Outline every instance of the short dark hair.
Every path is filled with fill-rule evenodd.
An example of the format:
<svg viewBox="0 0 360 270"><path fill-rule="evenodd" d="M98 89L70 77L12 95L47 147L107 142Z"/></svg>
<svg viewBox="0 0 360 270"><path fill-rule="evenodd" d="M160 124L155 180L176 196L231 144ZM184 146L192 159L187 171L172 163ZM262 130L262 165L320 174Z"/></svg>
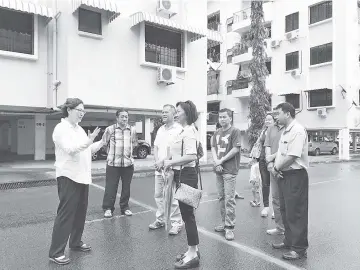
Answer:
<svg viewBox="0 0 360 270"><path fill-rule="evenodd" d="M233 111L227 108L222 108L224 109L219 110L219 114L222 113L226 112L227 113L229 117L233 117Z"/></svg>
<svg viewBox="0 0 360 270"><path fill-rule="evenodd" d="M62 112L63 116L64 117L68 117L68 109L73 109L77 107L78 105L83 104L84 104L82 100L78 98L67 98L65 102L61 107Z"/></svg>
<svg viewBox="0 0 360 270"><path fill-rule="evenodd" d="M182 102L178 102L176 103L176 107L180 106L184 111L187 119L186 120L188 125L190 125L196 122L198 118L198 114L197 109L195 105L192 101L188 100L189 101Z"/></svg>
<svg viewBox="0 0 360 270"><path fill-rule="evenodd" d="M293 118L295 118L295 109L293 105L287 102L283 102L285 103L279 103L281 104L277 105L275 109L277 110L281 109L284 113L290 113L290 116Z"/></svg>
<svg viewBox="0 0 360 270"><path fill-rule="evenodd" d="M123 108L121 108L117 110L116 113L116 117L118 117L119 116L121 112L127 112L125 113L129 114L127 110Z"/></svg>
<svg viewBox="0 0 360 270"><path fill-rule="evenodd" d="M167 107L171 109L175 115L176 112L176 109L174 105L169 104L165 104L163 107L163 108Z"/></svg>

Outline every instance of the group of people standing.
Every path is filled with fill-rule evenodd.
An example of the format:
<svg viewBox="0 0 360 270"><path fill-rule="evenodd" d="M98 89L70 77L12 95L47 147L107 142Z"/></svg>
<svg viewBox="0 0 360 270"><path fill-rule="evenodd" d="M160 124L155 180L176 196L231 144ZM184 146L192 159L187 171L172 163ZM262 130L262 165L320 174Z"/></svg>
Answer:
<svg viewBox="0 0 360 270"><path fill-rule="evenodd" d="M260 147L259 151L252 151L252 156L254 160L251 172L252 176L250 180L253 184L254 200L250 202L253 207L260 206L260 201L256 195L260 192L257 188L261 181L262 196L264 209L260 212L262 217L267 217L269 212L269 202L270 186L271 189L273 212L276 227L265 232L270 235L285 235L284 241L279 244L272 244L273 248L278 249L284 249L289 251L283 254L283 258L289 260L296 260L307 256L308 240L308 204L309 182L307 170L309 166L308 155L308 137L305 128L295 120L295 109L290 103L281 103L276 107L274 112L266 116L265 123L265 127L262 131L254 147ZM258 177L260 181L255 181Z"/></svg>
<svg viewBox="0 0 360 270"><path fill-rule="evenodd" d="M85 114L83 102L77 98L68 98L62 108L64 119L54 128L53 136L56 158L55 166L60 201L53 229L49 258L53 262L60 265L68 264L70 260L64 253L68 240L70 249L85 252L91 251L91 247L82 241L87 208L89 184L91 184L91 155L105 145L108 151L106 171L106 184L102 207L106 218L111 218L113 215L119 181L122 180L122 186L120 202L121 215L132 216L129 206L130 188L134 170L133 147L137 145L136 131L128 123L128 112L122 108L116 112L116 124L107 127L102 137L98 142L93 143L100 131L99 127L87 135L79 124ZM259 140L263 148L262 152L258 159L263 186L264 204L262 216L267 216L269 209L269 190L271 185L276 228L268 231L268 234L285 234L284 243L272 245L278 249L291 248L290 252L284 254L284 258L292 259L301 258L306 254L307 242L308 179L306 170L308 166L307 153L307 137L305 129L295 120L295 109L289 103L283 103L276 108L277 116L269 115L266 120L267 126ZM178 184L182 183L196 189L198 188L198 154L200 142L196 124L198 113L195 105L192 101L177 102L176 106L168 104L163 106L162 117L164 124L158 131L154 144L155 192L154 196L157 208L155 221L149 225L149 229L156 230L165 226L165 210L164 189L166 181L163 172L172 170L174 176L173 193ZM214 162L214 169L219 197L221 224L215 227L215 231L224 233L225 239L230 241L235 238L234 233L236 218L236 180L240 165L241 139L240 130L232 125L232 110L222 109L219 113L219 123L221 127L215 133L211 140L211 150ZM182 269L197 267L200 263L199 236L193 207L174 198L171 202L170 225L169 235L177 235L185 227L188 245L187 251L175 257L175 268Z"/></svg>

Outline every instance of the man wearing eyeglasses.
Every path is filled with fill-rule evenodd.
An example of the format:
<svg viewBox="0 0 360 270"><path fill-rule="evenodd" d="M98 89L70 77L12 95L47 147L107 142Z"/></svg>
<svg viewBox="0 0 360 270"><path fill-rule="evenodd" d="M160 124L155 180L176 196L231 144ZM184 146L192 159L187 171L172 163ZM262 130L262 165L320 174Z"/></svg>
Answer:
<svg viewBox="0 0 360 270"><path fill-rule="evenodd" d="M130 192L130 188L134 170L134 160L132 156L133 149L138 143L137 141L136 130L128 124L128 120L129 116L127 111L124 109L119 109L116 113L116 117L117 123L105 129L102 139L102 144L107 146L108 151L106 173L106 184L102 207L104 211L104 217L108 218L112 217L115 209L114 206L120 178L122 181L122 187L120 201L120 209L122 215L131 216L132 213L129 207Z"/></svg>

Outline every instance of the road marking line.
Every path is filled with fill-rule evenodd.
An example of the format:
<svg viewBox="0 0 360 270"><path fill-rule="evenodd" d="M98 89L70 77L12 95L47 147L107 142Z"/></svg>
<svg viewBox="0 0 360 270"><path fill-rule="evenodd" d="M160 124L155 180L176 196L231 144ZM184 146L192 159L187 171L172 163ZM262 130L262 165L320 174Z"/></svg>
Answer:
<svg viewBox="0 0 360 270"><path fill-rule="evenodd" d="M91 220L85 221L86 224L90 224L96 222L100 222L100 221L116 219L124 217L126 217L126 215L116 215L118 216L114 216L110 218L105 218L105 217L103 218ZM142 214L150 212L152 212L152 210L144 210L146 211L142 211L134 213L133 212L133 216Z"/></svg>
<svg viewBox="0 0 360 270"><path fill-rule="evenodd" d="M300 268L284 261L267 254L259 250L240 244L236 242L232 242L228 241L219 235L207 230L202 227L198 227L198 231L208 237L226 244L251 255L259 258L263 260L271 263L288 270L305 270L305 268ZM151 211L157 211L154 207L130 198L131 202ZM91 185L102 190L105 190L105 188L99 185L91 183ZM216 201L214 200L210 200L208 201L203 201L205 202ZM117 197L121 197L119 193L117 193Z"/></svg>

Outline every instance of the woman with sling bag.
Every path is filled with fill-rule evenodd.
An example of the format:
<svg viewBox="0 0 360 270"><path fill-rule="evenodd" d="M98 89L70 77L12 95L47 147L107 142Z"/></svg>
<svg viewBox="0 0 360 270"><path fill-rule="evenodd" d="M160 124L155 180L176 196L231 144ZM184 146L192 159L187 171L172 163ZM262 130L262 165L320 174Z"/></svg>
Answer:
<svg viewBox="0 0 360 270"><path fill-rule="evenodd" d="M171 160L164 160L164 170L172 168L174 172L174 182L178 184L182 183L196 189L198 188L198 174L196 166L198 138L197 131L193 124L198 119L196 106L190 100L185 102L179 102L176 104L177 116L177 120L183 128L183 130L174 141L170 148ZM198 250L199 238L193 207L180 201L179 200L179 205L182 218L185 224L188 244L188 251L177 256L175 266L176 269L187 269L199 266L200 254Z"/></svg>

